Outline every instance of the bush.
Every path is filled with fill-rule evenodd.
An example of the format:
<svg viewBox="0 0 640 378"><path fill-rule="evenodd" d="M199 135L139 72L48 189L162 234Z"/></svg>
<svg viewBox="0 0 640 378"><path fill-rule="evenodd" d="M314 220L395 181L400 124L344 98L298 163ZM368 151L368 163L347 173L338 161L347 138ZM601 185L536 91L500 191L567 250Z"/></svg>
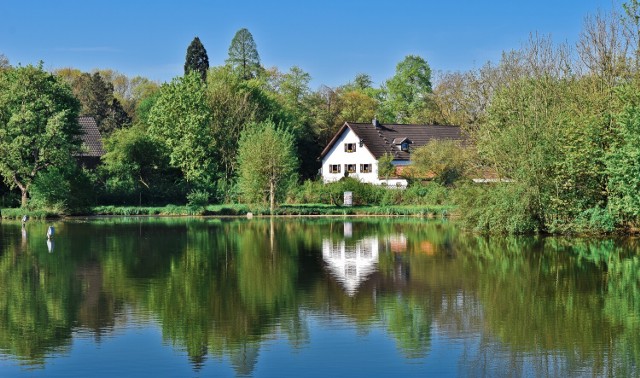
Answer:
<svg viewBox="0 0 640 378"><path fill-rule="evenodd" d="M531 188L513 183L508 184L486 185L469 184L456 189L453 196L453 201L458 207L461 222L465 227L481 233L516 234L536 233L542 230L543 224L538 210L535 205L535 198Z"/></svg>
<svg viewBox="0 0 640 378"><path fill-rule="evenodd" d="M353 195L353 205L359 205L380 206L403 205L448 205L450 189L432 181L426 184L416 183L405 189L363 183L354 178L347 178L334 182L325 184L320 181L306 181L301 185L293 188L288 194L288 203L317 203L343 206L343 196L345 191L351 191Z"/></svg>
<svg viewBox="0 0 640 378"><path fill-rule="evenodd" d="M577 232L602 233L609 233L614 231L616 227L616 222L615 218L608 209L597 207L592 208L584 211L578 216L574 222L573 227Z"/></svg>
<svg viewBox="0 0 640 378"><path fill-rule="evenodd" d="M187 206L194 208L202 208L206 207L209 203L209 195L206 191L200 190L192 190L187 196Z"/></svg>
<svg viewBox="0 0 640 378"><path fill-rule="evenodd" d="M34 181L30 191L31 198L28 207L31 209L49 209L56 213L60 213L65 214L83 212L89 207L93 199L91 197L93 184L87 172L75 165L69 165L63 168L59 168L53 167L45 171L40 172Z"/></svg>

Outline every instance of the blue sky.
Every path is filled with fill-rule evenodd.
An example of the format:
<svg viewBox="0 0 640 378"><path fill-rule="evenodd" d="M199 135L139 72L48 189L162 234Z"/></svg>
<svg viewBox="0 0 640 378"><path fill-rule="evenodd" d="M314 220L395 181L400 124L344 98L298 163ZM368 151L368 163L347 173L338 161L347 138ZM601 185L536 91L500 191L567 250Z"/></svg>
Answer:
<svg viewBox="0 0 640 378"><path fill-rule="evenodd" d="M42 59L45 69L72 67L87 71L97 68L110 68L131 76L139 75L164 82L182 74L186 48L194 37L198 35L207 50L211 65L221 65L225 60L230 42L237 30L244 27L253 34L263 65L285 71L296 64L312 76L312 90L323 84L335 87L352 80L357 73L368 73L377 85L393 75L397 63L410 53L420 55L428 61L433 70L454 71L476 68L488 61L498 61L502 51L516 49L534 32L551 35L555 41L576 44L586 15L613 9L612 0L566 0L434 1L351 1L345 0L303 1L215 1L211 0L151 1L128 0L96 1L88 0L70 1L0 0L0 52L7 56L12 64L35 64Z"/></svg>

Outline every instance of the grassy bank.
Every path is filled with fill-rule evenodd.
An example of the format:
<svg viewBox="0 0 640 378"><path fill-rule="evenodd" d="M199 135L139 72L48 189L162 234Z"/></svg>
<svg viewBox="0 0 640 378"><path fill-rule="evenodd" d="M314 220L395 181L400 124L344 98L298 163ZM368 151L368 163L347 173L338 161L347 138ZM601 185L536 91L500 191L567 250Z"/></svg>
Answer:
<svg viewBox="0 0 640 378"><path fill-rule="evenodd" d="M169 205L162 207L103 206L92 207L87 213L73 215L144 216L243 216L250 212L256 215L269 215L269 208L261 205L227 204L225 205L211 205L204 207L197 207ZM394 205L388 206L357 206L349 207L321 204L303 204L299 205L283 205L275 209L274 215L294 216L367 215L399 215L428 217L433 216L442 216L451 212L451 207L445 206ZM1 209L0 213L3 219L21 219L25 214L34 219L49 219L65 216L54 212L45 210L25 210L19 209Z"/></svg>

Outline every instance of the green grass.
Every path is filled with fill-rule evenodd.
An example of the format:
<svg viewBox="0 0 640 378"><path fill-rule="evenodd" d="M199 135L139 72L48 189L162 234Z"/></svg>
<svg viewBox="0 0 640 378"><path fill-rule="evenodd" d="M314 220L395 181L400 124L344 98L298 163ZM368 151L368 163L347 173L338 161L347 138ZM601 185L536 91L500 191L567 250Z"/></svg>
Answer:
<svg viewBox="0 0 640 378"><path fill-rule="evenodd" d="M0 218L5 219L22 219L23 216L26 215L31 219L53 219L61 217L61 214L54 211L48 210L28 210L20 208L6 208L0 210Z"/></svg>
<svg viewBox="0 0 640 378"><path fill-rule="evenodd" d="M356 206L350 207L322 204L291 204L278 206L274 211L274 215L291 216L323 216L364 215L383 215L394 216L398 215L427 217L432 216L442 216L451 212L451 207L438 205L432 206L406 205L376 206ZM87 214L76 214L81 215L137 216L243 216L250 212L257 216L270 214L269 207L262 205L228 204L222 205L211 205L204 207L196 207L172 205L161 207L108 206L97 206L90 209ZM34 219L45 219L59 217L63 215L47 210L34 210L28 211L18 208L16 209L1 209L1 217L7 219L21 219L25 214Z"/></svg>

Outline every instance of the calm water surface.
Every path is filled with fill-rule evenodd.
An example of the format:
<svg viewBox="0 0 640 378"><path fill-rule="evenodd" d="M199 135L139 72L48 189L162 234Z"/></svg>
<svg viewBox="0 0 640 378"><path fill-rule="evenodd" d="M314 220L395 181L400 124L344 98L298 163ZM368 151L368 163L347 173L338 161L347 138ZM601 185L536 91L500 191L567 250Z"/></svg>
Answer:
<svg viewBox="0 0 640 378"><path fill-rule="evenodd" d="M454 226L442 222L411 219L260 219L254 220L118 218L55 222L56 238L49 244L45 236L47 223L32 221L23 228L16 222L0 222L0 376L92 377L227 376L284 377L467 376L637 376L640 348L640 244L635 239L515 238L481 238L459 232Z"/></svg>

